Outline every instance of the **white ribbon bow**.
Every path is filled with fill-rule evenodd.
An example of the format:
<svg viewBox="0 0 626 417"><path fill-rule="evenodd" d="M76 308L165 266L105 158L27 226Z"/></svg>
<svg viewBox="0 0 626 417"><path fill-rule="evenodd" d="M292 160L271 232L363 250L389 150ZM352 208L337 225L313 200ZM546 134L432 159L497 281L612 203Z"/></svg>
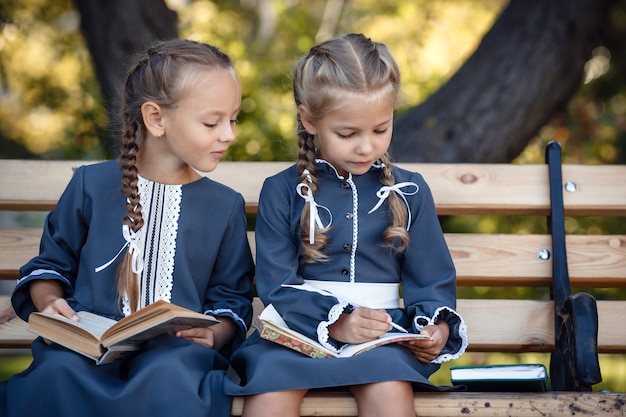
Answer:
<svg viewBox="0 0 626 417"><path fill-rule="evenodd" d="M378 190L376 194L379 200L375 206L367 213L370 214L379 208L382 204L389 196L392 191L396 192L404 201L407 208L408 216L408 221L406 230L409 231L411 222L411 210L405 195L412 195L416 194L419 190L419 186L412 182L403 182L388 186L383 186ZM415 190L411 192L405 192L400 188L414 186Z"/></svg>
<svg viewBox="0 0 626 417"><path fill-rule="evenodd" d="M115 256L105 264L94 269L96 273L107 268L109 266L115 261L127 246L131 257L131 268L133 273L139 275L142 271L144 266L142 257L140 255L140 250L137 243L136 233L131 230L127 225L123 225L122 228L123 237L126 242Z"/></svg>
<svg viewBox="0 0 626 417"><path fill-rule="evenodd" d="M314 244L314 236L315 226L321 229L328 227L332 224L332 214L327 207L319 205L315 202L314 197L310 188L307 184L299 183L296 188L297 193L310 205L309 214L309 243ZM318 208L322 208L329 214L330 218L328 225L324 226L319 215ZM308 169L303 172L307 175L307 179L311 182L310 176L308 176Z"/></svg>

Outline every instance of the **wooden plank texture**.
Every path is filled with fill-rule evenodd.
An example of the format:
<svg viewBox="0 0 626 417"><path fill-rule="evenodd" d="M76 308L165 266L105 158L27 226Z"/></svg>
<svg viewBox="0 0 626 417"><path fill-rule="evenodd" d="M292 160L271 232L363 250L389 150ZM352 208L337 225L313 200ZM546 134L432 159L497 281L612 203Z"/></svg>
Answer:
<svg viewBox="0 0 626 417"><path fill-rule="evenodd" d="M463 234L445 234L456 267L459 286L549 286L551 282L552 259L544 260L537 255L541 249L550 249L551 241L549 236L545 235ZM608 288L613 287L626 287L626 236L617 235L607 236L573 235L566 238L571 282L576 287ZM41 229L33 228L0 228L0 279L18 279L18 269L38 253ZM254 232L249 232L248 236L253 253L255 252Z"/></svg>
<svg viewBox="0 0 626 417"><path fill-rule="evenodd" d="M547 215L549 206L547 171L546 165L480 164L434 164L400 163L399 166L422 173L432 189L439 213L443 215L470 213L528 214ZM53 207L70 178L74 169L80 165L97 161L48 161L0 160L0 210L48 210ZM626 215L626 183L620 179L626 178L626 165L563 165L564 182L573 182L577 191L564 192L565 214L584 215L593 212L604 215ZM255 211L259 192L265 178L289 166L290 162L232 162L224 161L219 164L215 171L206 174L211 178L228 185L242 193L251 212Z"/></svg>
<svg viewBox="0 0 626 417"><path fill-rule="evenodd" d="M531 393L479 393L462 392L458 393L414 393L415 408L417 416L442 417L464 417L478 415L485 417L498 417L507 416L522 417L621 416L626 415L626 393L587 393L565 392ZM355 399L348 393L332 392L311 392L305 397L301 407L300 416L358 416ZM243 398L234 398L232 410L233 416L240 416L243 409Z"/></svg>
<svg viewBox="0 0 626 417"><path fill-rule="evenodd" d="M552 258L544 259L539 256L541 251L548 250L551 254L551 237L547 235L487 234L456 234L446 233L445 237L457 269L458 286L539 286L550 287L552 280ZM626 235L567 235L566 243L571 286L597 288L626 287Z"/></svg>

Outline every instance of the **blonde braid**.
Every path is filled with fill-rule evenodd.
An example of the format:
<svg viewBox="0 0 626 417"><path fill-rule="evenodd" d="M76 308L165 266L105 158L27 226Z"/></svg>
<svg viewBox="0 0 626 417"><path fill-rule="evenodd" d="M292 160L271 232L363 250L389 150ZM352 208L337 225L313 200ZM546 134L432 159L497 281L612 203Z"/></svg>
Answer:
<svg viewBox="0 0 626 417"><path fill-rule="evenodd" d="M142 207L140 201L138 186L138 171L136 165L136 155L139 148L136 142L137 128L140 123L136 120L132 120L128 117L124 122L125 127L123 137L123 142L119 159L121 165L122 175L122 185L121 189L122 195L126 197L126 215L122 221L133 232L137 233L143 225ZM125 296L128 298L131 311L136 311L138 307L139 290L138 277L132 270L132 255L127 251L125 255L120 263L117 270L117 292L120 299Z"/></svg>
<svg viewBox="0 0 626 417"><path fill-rule="evenodd" d="M399 196L394 191L388 195L387 201L390 215L390 224L383 233L384 246L391 247L400 252L406 250L409 242L409 236L407 230L408 215L406 206ZM388 154L385 154L381 159L384 165L381 171L381 182L386 186L393 186L395 183L395 178L392 173L392 166Z"/></svg>
<svg viewBox="0 0 626 417"><path fill-rule="evenodd" d="M315 196L318 186L318 181L315 175L316 172L315 165L316 152L314 140L314 136L308 133L304 127L298 114L297 118L298 126L298 135L299 153L297 165L300 173L300 182L305 184L310 192ZM301 238L304 248L301 254L307 262L327 261L328 257L322 251L326 246L329 238L326 234L330 228L320 229L315 229L314 236L314 244L309 243L310 211L310 205L306 203L301 214L300 224L302 232ZM308 171L308 175L305 171Z"/></svg>

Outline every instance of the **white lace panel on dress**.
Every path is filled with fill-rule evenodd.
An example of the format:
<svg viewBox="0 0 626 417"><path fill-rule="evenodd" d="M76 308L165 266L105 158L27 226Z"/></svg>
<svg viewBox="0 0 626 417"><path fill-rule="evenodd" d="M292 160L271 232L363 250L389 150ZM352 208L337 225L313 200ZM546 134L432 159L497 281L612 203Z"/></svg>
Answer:
<svg viewBox="0 0 626 417"><path fill-rule="evenodd" d="M140 294L139 307L145 306L157 300L171 301L171 293L173 282L174 259L176 250L176 242L182 195L182 185L167 185L152 182L140 177L138 184L144 224L138 234L138 245L142 252L144 262L144 266L140 279ZM123 310L125 315L131 314L127 299L123 301Z"/></svg>

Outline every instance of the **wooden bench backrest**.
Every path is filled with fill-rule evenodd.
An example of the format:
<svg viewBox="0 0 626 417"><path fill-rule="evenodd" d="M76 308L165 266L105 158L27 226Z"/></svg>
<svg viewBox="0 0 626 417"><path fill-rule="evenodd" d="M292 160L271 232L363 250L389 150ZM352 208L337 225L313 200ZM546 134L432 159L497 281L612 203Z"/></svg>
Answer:
<svg viewBox="0 0 626 417"><path fill-rule="evenodd" d="M547 216L550 208L547 165L477 164L412 164L402 163L402 167L422 173L432 189L439 215L528 215ZM551 235L445 233L457 269L459 286L534 287L551 287L551 259L541 259L539 252L551 249ZM468 323L470 344L469 351L503 351L507 352L550 351L554 348L554 313L552 301L543 300L470 300L460 299L458 308ZM75 161L26 161L0 160L0 210L23 211L47 211L53 208L76 167L87 162ZM563 165L563 182L571 185L573 192L564 192L565 213L569 216L626 216L626 166ZM573 287L604 288L626 288L626 235L569 235L566 240L571 283ZM209 177L232 187L244 195L247 212L256 213L259 191L265 178L287 167L290 163L276 162L222 162ZM0 228L0 279L17 279L19 267L37 253L41 228ZM600 352L626 352L626 327L611 319L626 314L626 301L598 301L600 320L598 347ZM254 249L253 231L249 239Z"/></svg>

